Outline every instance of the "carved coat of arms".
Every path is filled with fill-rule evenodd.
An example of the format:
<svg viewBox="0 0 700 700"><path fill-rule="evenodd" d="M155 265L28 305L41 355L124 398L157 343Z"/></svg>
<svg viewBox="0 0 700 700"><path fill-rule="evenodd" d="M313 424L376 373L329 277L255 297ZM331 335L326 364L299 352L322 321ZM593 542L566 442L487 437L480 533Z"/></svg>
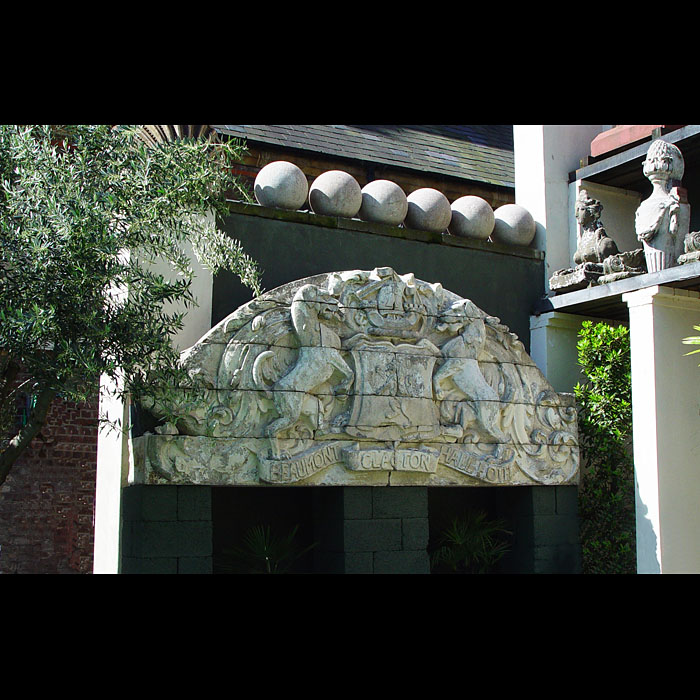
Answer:
<svg viewBox="0 0 700 700"><path fill-rule="evenodd" d="M152 405L153 414L175 416L174 422L134 441L139 479L150 482L230 484L341 484L500 485L573 483L579 478L576 416L571 396L556 394L526 353L522 344L501 322L446 289L385 268L324 274L282 286L245 305L217 325L181 357L191 381L168 405Z"/></svg>

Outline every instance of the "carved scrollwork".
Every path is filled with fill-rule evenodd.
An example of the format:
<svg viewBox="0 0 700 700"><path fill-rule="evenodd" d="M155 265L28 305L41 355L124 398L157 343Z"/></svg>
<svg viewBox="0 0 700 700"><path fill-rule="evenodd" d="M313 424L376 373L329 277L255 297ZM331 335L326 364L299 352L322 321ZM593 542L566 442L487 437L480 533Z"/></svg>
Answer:
<svg viewBox="0 0 700 700"><path fill-rule="evenodd" d="M145 436L166 445L146 450L153 472L188 484L195 461L210 460L219 483L345 483L382 483L377 479L412 479L411 483L502 484L537 483L568 483L577 479L576 414L567 399L553 391L514 334L496 318L447 290L384 267L369 271L336 272L285 285L232 314L182 356L193 385L175 408L177 435ZM231 473L226 472L224 454L231 458Z"/></svg>

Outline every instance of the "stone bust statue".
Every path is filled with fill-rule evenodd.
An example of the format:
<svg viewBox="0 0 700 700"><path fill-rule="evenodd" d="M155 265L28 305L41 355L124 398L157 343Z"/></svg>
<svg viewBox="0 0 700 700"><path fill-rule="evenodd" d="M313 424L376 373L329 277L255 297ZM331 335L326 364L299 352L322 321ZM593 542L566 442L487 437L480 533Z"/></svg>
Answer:
<svg viewBox="0 0 700 700"><path fill-rule="evenodd" d="M643 244L648 271L653 272L677 265L679 256L684 253L684 240L689 231L690 210L684 191L679 186L684 173L684 159L679 149L674 145L661 140L654 140L650 146L643 164L643 172L654 188L650 197L642 202L636 212L635 225L637 237Z"/></svg>

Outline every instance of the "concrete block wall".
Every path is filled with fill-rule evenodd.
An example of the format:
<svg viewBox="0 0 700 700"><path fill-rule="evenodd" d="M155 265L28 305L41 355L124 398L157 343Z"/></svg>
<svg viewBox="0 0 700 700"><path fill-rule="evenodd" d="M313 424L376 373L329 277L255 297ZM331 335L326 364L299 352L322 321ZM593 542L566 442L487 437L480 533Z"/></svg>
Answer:
<svg viewBox="0 0 700 700"><path fill-rule="evenodd" d="M356 574L429 574L430 570L427 549L429 534L427 487L339 487L331 489L320 489L315 493L314 506L315 533L318 544L315 559L317 572Z"/></svg>
<svg viewBox="0 0 700 700"><path fill-rule="evenodd" d="M126 487L122 493L122 573L143 574L153 573L176 574L212 574L212 535L211 488L204 486L140 486Z"/></svg>
<svg viewBox="0 0 700 700"><path fill-rule="evenodd" d="M429 512L428 489L424 487L331 487L313 489L311 503L313 514L313 572L333 574L429 574ZM177 574L212 573L213 548L212 489L204 486L158 486L128 486L122 493L122 573L164 573ZM577 486L500 488L495 499L497 514L506 518L513 533L512 548L499 569L500 573L541 574L581 573Z"/></svg>
<svg viewBox="0 0 700 700"><path fill-rule="evenodd" d="M500 507L510 520L513 531L513 547L505 563L504 572L531 574L581 574L581 555L578 513L578 488L574 486L538 487L516 488L504 494Z"/></svg>

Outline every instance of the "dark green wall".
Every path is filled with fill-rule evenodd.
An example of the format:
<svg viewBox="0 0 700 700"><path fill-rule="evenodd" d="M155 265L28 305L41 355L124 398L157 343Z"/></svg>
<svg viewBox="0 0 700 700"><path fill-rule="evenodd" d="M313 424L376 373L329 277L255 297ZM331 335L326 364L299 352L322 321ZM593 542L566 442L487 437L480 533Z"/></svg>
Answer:
<svg viewBox="0 0 700 700"><path fill-rule="evenodd" d="M400 274L412 272L420 279L431 283L440 282L446 289L471 300L484 311L501 319L521 340L529 351L529 325L532 309L544 293L544 266L542 253L529 249L509 249L490 243L455 241L446 244L440 235L300 212L285 212L252 205L233 205L233 212L225 223L225 230L242 243L246 252L258 261L263 271L263 285L268 291L288 282L325 272L390 266ZM212 326L252 298L251 294L231 273L221 273L215 278L213 298Z"/></svg>

